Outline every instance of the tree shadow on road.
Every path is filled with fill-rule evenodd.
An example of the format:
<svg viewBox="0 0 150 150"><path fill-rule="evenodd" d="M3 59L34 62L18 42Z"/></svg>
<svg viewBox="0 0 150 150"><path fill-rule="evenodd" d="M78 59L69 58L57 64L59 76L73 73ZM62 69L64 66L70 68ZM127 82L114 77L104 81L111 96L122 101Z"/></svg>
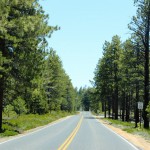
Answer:
<svg viewBox="0 0 150 150"><path fill-rule="evenodd" d="M86 117L85 115L84 119L97 119L94 117Z"/></svg>

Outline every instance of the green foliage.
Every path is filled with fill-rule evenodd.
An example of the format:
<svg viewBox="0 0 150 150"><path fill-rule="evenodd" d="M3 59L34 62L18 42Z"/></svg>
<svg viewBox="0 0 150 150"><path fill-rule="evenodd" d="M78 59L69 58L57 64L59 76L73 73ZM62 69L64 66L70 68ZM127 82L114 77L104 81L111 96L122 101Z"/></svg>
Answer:
<svg viewBox="0 0 150 150"><path fill-rule="evenodd" d="M73 115L75 113L61 112L63 111L57 112L53 111L49 114L40 115L36 114L22 115L18 116L20 117L10 119L9 117L8 121L6 118L4 121L3 127L3 131L4 132L0 133L0 137L8 136L12 136L17 134L22 133L27 130L32 129L36 127L45 125L61 118L65 117L69 115Z"/></svg>
<svg viewBox="0 0 150 150"><path fill-rule="evenodd" d="M75 101L76 99L77 93L73 86L69 77L65 72L63 68L62 63L59 57L54 50L50 49L50 53L47 49L48 44L46 39L51 36L52 32L58 29L57 25L54 27L48 25L48 17L45 13L40 5L38 0L13 0L9 3L5 0L1 0L0 5L0 24L0 77L0 131L2 128L2 109L4 106L4 114L9 117L13 113L13 110L20 115L27 113L40 114L44 114L48 112L63 110L71 112L77 109Z"/></svg>
<svg viewBox="0 0 150 150"><path fill-rule="evenodd" d="M45 61L45 47L47 46L46 37L51 35L52 31L57 30L57 27L53 27L48 25L48 16L44 12L42 8L39 4L37 0L21 0L23 1L16 0L12 0L9 4L7 0L2 0L0 3L0 16L2 16L0 19L0 51L0 91L1 89L0 98L0 128L1 130L2 118L2 109L3 101L5 105L11 103L15 99L14 103L15 107L15 111L18 113L22 112L26 112L25 109L23 99L27 106L28 111L30 112L30 101L32 97L32 88L31 84L32 80L37 78L41 75L44 59ZM19 101L19 107L15 101ZM10 86L13 84L9 81L12 81L14 86ZM7 93L10 89L11 92ZM19 109L22 108L23 110Z"/></svg>
<svg viewBox="0 0 150 150"><path fill-rule="evenodd" d="M112 109L115 118L117 119L118 117L118 112L119 94L119 85L121 77L120 60L121 60L122 46L120 39L120 37L116 35L112 37L112 41L110 42L106 41L104 44L103 49L103 56L99 61L96 68L95 73L95 77L94 77L96 92L97 96L98 96L102 103L102 110L105 111L105 116L106 114L106 110L108 110L110 116L110 110L112 107L113 111Z"/></svg>
<svg viewBox="0 0 150 150"><path fill-rule="evenodd" d="M135 119L136 127L139 120L139 111L137 108L137 102L142 101L144 102L143 114L144 124L144 128L149 128L149 122L147 113L149 112L149 106L147 107L149 100L149 45L150 25L149 27L150 21L150 1L148 0L146 1L143 0L139 1L134 2L138 8L136 17L134 16L128 28L133 31L131 38L122 43L120 40L119 36L113 36L111 42L105 41L103 48L103 57L99 61L96 67L94 80L95 84L96 93L100 100L102 104L102 109L105 113L106 118L108 111L108 116L118 120L119 112L120 110L120 118L123 121L129 121Z"/></svg>
<svg viewBox="0 0 150 150"><path fill-rule="evenodd" d="M49 56L46 62L46 68L44 77L45 79L45 86L47 93L49 109L52 111L53 110L60 110L61 100L63 86L62 88L62 83L63 79L62 81L63 71L62 64L59 57L54 50L51 49Z"/></svg>
<svg viewBox="0 0 150 150"><path fill-rule="evenodd" d="M82 102L83 108L85 111L89 111L90 109L90 102L91 100L90 89L87 89L86 91L86 88L84 94L83 92Z"/></svg>
<svg viewBox="0 0 150 150"><path fill-rule="evenodd" d="M143 89L144 78L143 76L144 72L143 65L143 56L139 43L133 43L134 39L129 39L127 40L123 43L121 43L120 39L118 36L114 36L111 42L105 42L103 48L103 52L104 50L103 56L99 61L96 68L95 73L95 77L94 77L96 93L102 103L102 109L105 113L105 118L106 116L107 111L109 116L114 118L117 119L119 109L120 107L121 114L120 118L124 121L124 120L129 121L131 112L135 112L135 118L138 123L139 119L139 115L138 114L137 105L136 105L138 101L142 101Z"/></svg>
<svg viewBox="0 0 150 150"><path fill-rule="evenodd" d="M51 49L47 59L45 63L45 71L43 75L44 81L44 85L46 92L47 97L48 105L50 111L55 110L59 110L74 111L75 107L75 90L68 75L65 72L63 68L62 63L59 57L53 49Z"/></svg>
<svg viewBox="0 0 150 150"><path fill-rule="evenodd" d="M14 110L17 114L21 115L20 114L28 112L27 111L25 102L20 96L18 97L13 101Z"/></svg>
<svg viewBox="0 0 150 150"><path fill-rule="evenodd" d="M9 116L13 113L14 107L14 105L13 107L10 103L9 105L5 106L4 110L4 114L8 116L6 117L11 117Z"/></svg>
<svg viewBox="0 0 150 150"><path fill-rule="evenodd" d="M48 112L48 105L44 96L42 92L40 92L42 91L38 89L34 89L33 93L32 91L32 96L31 98L32 100L30 108L31 106L32 108L31 107L32 113L39 113L40 114Z"/></svg>
<svg viewBox="0 0 150 150"><path fill-rule="evenodd" d="M75 110L75 104L76 106L75 102L76 94L75 96L75 91L71 82L71 81L67 75L66 78L66 88L64 92L65 97L64 97L66 100L67 104L66 107L67 105L66 109L63 109L68 111L71 112Z"/></svg>
<svg viewBox="0 0 150 150"><path fill-rule="evenodd" d="M76 102L78 103L78 107L80 107L77 109L82 110L80 109L87 111L89 111L90 110L95 112L100 111L101 107L100 109L99 104L100 102L97 96L95 88L93 88L87 87L89 88L83 87L85 88L80 88L77 93L77 95Z"/></svg>
<svg viewBox="0 0 150 150"><path fill-rule="evenodd" d="M10 136L14 136L18 134L18 132L14 131L13 132L13 128L12 130L6 130L5 131L4 133L1 133L1 137ZM7 129L7 127L5 127L5 126L4 124L4 129L6 128Z"/></svg>
<svg viewBox="0 0 150 150"><path fill-rule="evenodd" d="M145 128L149 128L149 119L147 116L147 111L146 111L148 104L150 100L149 99L149 79L149 59L150 43L149 45L150 39L149 41L150 37L150 0L135 0L135 4L137 8L137 12L135 17L134 15L130 24L129 23L129 28L132 32L132 34L135 40L135 42L138 42L140 46L141 51L143 55L142 54L144 65L143 64L144 75L143 73L144 79L144 103L143 112L144 126Z"/></svg>

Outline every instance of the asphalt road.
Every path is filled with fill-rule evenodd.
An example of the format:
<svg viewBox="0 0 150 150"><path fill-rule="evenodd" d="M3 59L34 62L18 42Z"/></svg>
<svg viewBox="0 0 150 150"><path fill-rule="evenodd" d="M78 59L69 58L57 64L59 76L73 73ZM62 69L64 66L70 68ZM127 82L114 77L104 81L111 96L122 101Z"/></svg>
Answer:
<svg viewBox="0 0 150 150"><path fill-rule="evenodd" d="M92 116L90 112L83 112L79 115L73 116L62 120L58 122L48 126L44 127L44 128L34 132L28 134L21 137L14 138L8 141L1 143L0 144L0 150L59 150L66 150L64 149L73 150L138 150L138 149L128 142L119 136L103 125L96 119ZM67 146L65 147L61 147L63 143ZM66 139L68 139L68 140L65 144Z"/></svg>
<svg viewBox="0 0 150 150"><path fill-rule="evenodd" d="M102 124L96 119L92 116L90 112L83 112L83 114L84 118L79 131L78 132L75 137L71 144L69 145L68 150L138 150L137 148L115 133L111 130L106 127Z"/></svg>

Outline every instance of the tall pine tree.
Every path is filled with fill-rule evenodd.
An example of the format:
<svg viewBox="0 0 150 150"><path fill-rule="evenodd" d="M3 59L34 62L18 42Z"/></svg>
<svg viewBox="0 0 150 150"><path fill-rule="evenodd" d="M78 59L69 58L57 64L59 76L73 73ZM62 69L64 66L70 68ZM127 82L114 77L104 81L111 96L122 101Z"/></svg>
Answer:
<svg viewBox="0 0 150 150"><path fill-rule="evenodd" d="M3 104L4 94L6 89L6 85L7 77L15 74L16 79L17 78L19 73L18 72L22 69L18 66L21 66L23 61L27 62L26 64L30 69L30 67L34 68L36 64L34 66L34 61L38 57L35 57L36 54L40 52L38 48L45 44L45 37L51 34L51 32L55 29L52 27L48 26L47 22L48 16L44 14L44 12L38 2L38 0L13 0L9 1L5 0L1 0L0 3L0 25L1 23L0 30L0 49L2 61L1 66L0 76L0 131L2 128L2 114ZM28 53L33 56L28 58ZM31 63L28 62L34 60Z"/></svg>
<svg viewBox="0 0 150 150"><path fill-rule="evenodd" d="M138 9L137 10L137 15L133 17L132 21L129 26L129 27L133 32L134 35L138 37L141 41L143 45L144 59L144 105L143 112L144 126L145 128L149 128L149 120L148 120L146 108L147 108L149 101L149 50L150 32L150 0L135 0L135 5L136 5Z"/></svg>

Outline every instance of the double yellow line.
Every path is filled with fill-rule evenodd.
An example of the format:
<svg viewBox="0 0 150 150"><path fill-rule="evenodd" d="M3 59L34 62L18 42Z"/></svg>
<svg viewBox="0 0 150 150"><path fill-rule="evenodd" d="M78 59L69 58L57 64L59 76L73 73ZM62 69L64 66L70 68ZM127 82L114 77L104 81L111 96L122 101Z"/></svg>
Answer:
<svg viewBox="0 0 150 150"><path fill-rule="evenodd" d="M66 150L67 148L70 144L74 138L78 131L81 125L83 118L83 116L82 116L79 122L76 127L70 135L66 140L58 149L59 150Z"/></svg>

